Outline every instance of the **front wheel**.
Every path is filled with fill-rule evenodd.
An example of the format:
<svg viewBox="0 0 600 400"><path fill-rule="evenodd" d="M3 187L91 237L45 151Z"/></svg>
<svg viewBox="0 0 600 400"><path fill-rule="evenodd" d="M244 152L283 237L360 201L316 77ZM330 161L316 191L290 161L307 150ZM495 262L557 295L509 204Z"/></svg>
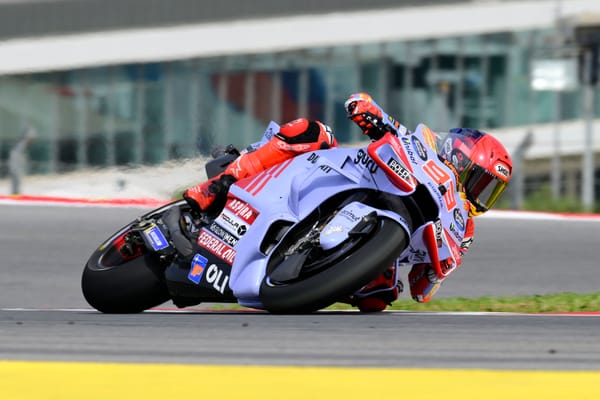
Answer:
<svg viewBox="0 0 600 400"><path fill-rule="evenodd" d="M306 257L306 263L302 267L302 271L296 279L285 282L280 282L272 278L273 274L277 272L277 265L269 269L261 285L260 294L261 300L266 310L275 313L307 313L316 311L334 303L344 296L355 292L375 278L389 267L407 246L408 240L407 233L399 224L388 218L377 218L374 228L367 236L358 236L349 238L342 253L337 251L333 254L319 254L319 257ZM323 258L328 262L323 267ZM314 272L316 265L319 271ZM313 251L319 251L316 247Z"/></svg>

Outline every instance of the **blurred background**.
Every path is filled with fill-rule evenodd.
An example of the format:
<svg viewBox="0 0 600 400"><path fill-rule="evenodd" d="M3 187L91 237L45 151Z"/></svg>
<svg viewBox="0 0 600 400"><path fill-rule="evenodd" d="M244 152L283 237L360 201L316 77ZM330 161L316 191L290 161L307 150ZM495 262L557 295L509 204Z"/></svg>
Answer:
<svg viewBox="0 0 600 400"><path fill-rule="evenodd" d="M352 93L365 90L385 109L412 130L420 121L441 132L455 126L482 128L496 134L513 155L516 170L503 208L566 211L600 211L600 99L597 79L600 72L600 0L462 0L303 0L219 0L0 0L0 177L11 181L13 193L19 193L21 177L115 167L150 166L207 155L214 146L232 143L241 147L259 139L269 121L285 122L303 115L330 124L343 146L365 140L359 129L346 119L342 103Z"/></svg>

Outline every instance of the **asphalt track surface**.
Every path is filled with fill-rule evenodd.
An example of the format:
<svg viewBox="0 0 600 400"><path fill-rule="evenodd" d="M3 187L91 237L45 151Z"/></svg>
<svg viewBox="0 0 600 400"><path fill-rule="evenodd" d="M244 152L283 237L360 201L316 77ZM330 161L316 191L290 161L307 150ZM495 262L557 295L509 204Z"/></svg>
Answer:
<svg viewBox="0 0 600 400"><path fill-rule="evenodd" d="M138 208L90 207L18 206L0 204L0 252L2 259L0 286L0 360L33 360L238 365L270 365L427 368L465 368L511 370L600 370L600 318L596 316L425 313L391 312L369 315L352 312L322 312L308 315L280 316L257 312L214 312L196 308L183 312L174 312L169 302L160 310L134 315L104 315L91 310L80 294L80 279L83 266L91 252L107 237L131 219L147 210ZM600 221L480 218L476 226L476 240L462 267L446 281L438 295L470 297L565 292L598 292L598 236Z"/></svg>

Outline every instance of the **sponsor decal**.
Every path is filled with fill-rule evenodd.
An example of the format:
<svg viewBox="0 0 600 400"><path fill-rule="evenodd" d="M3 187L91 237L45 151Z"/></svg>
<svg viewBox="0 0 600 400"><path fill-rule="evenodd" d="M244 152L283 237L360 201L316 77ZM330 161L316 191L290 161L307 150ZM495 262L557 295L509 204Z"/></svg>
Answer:
<svg viewBox="0 0 600 400"><path fill-rule="evenodd" d="M443 227L440 219L437 219L434 223L436 244L438 248L441 248L443 243L442 238Z"/></svg>
<svg viewBox="0 0 600 400"><path fill-rule="evenodd" d="M145 236L149 240L152 247L155 251L158 251L167 248L169 245L165 237L157 226L154 225L148 228L143 231Z"/></svg>
<svg viewBox="0 0 600 400"><path fill-rule="evenodd" d="M437 200L437 202L440 206L444 206L445 204L443 196L440 192L439 190L439 186L436 186L433 182L429 181L424 182L429 188L431 193L436 196Z"/></svg>
<svg viewBox="0 0 600 400"><path fill-rule="evenodd" d="M410 179L411 175L409 171L398 161L392 157L388 160L387 165L394 173L408 184L410 184Z"/></svg>
<svg viewBox="0 0 600 400"><path fill-rule="evenodd" d="M363 149L359 149L357 153L356 158L352 161L357 165L361 165L367 169L373 174L377 173L378 168L377 164L375 162Z"/></svg>
<svg viewBox="0 0 600 400"><path fill-rule="evenodd" d="M407 154L409 159L412 164L417 165L419 164L415 156L415 151L414 153L412 143L410 138L406 136L401 137L402 145L403 143L405 153Z"/></svg>
<svg viewBox="0 0 600 400"><path fill-rule="evenodd" d="M451 222L449 226L449 228L452 233L456 239L459 243L462 241L463 236L461 232L459 232L454 222Z"/></svg>
<svg viewBox="0 0 600 400"><path fill-rule="evenodd" d="M307 161L308 161L312 164L316 164L320 156L314 153L312 153L308 156ZM328 165L324 164L322 164L318 166L318 168L326 173L329 173L332 169L332 167Z"/></svg>
<svg viewBox="0 0 600 400"><path fill-rule="evenodd" d="M452 149L452 139L448 138L449 139L446 139L443 145L443 151L447 158L449 158L451 157Z"/></svg>
<svg viewBox="0 0 600 400"><path fill-rule="evenodd" d="M231 265L234 261L237 252L221 240L211 234L207 230L203 229L198 237L197 244L228 263Z"/></svg>
<svg viewBox="0 0 600 400"><path fill-rule="evenodd" d="M355 222L359 221L362 218L359 216L355 215L352 211L347 209L344 209L340 211L340 215L343 216L350 221Z"/></svg>
<svg viewBox="0 0 600 400"><path fill-rule="evenodd" d="M222 227L231 233L238 238L244 235L247 231L247 227L243 221L231 213L228 209L224 209L223 211L215 221Z"/></svg>
<svg viewBox="0 0 600 400"><path fill-rule="evenodd" d="M229 276L225 273L218 267L214 264L211 264L206 270L205 276L208 283L212 285L214 289L223 294L228 286Z"/></svg>
<svg viewBox="0 0 600 400"><path fill-rule="evenodd" d="M325 131L328 137L328 143L330 143L330 144L334 142L334 137L332 129L330 126L322 123L319 124L326 129L325 130Z"/></svg>
<svg viewBox="0 0 600 400"><path fill-rule="evenodd" d="M307 160L313 164L315 164L320 157L320 156L315 153L311 153L308 157Z"/></svg>
<svg viewBox="0 0 600 400"><path fill-rule="evenodd" d="M464 239L461 243L461 252L464 253L468 251L473 241L473 238L471 237L467 239Z"/></svg>
<svg viewBox="0 0 600 400"><path fill-rule="evenodd" d="M226 230L215 222L212 222L208 229L219 238L225 242L227 244L232 247L236 245L239 239L233 235L231 234Z"/></svg>
<svg viewBox="0 0 600 400"><path fill-rule="evenodd" d="M188 274L188 279L196 284L199 284L208 261L206 258L199 254L195 254L191 262L191 266L190 270Z"/></svg>
<svg viewBox="0 0 600 400"><path fill-rule="evenodd" d="M497 174L507 179L510 177L510 172L508 168L504 165L499 163L495 165L494 168Z"/></svg>
<svg viewBox="0 0 600 400"><path fill-rule="evenodd" d="M412 262L419 263L420 263L424 262L426 255L426 251L425 251L421 249L410 246L409 249L409 253L411 254L411 258Z"/></svg>
<svg viewBox="0 0 600 400"><path fill-rule="evenodd" d="M443 185L444 189L443 197L447 210L449 211L456 207L457 203L455 196L454 183L452 177L447 169L443 168L433 160L430 160L423 164L422 169L434 182L438 184L438 192Z"/></svg>
<svg viewBox="0 0 600 400"><path fill-rule="evenodd" d="M289 144L283 141L287 140L281 136L277 135L276 136L283 140L279 140L275 142L274 142L276 146L282 150L286 151L290 151L294 152L301 153L307 152L312 147L308 144L296 143L298 144Z"/></svg>
<svg viewBox="0 0 600 400"><path fill-rule="evenodd" d="M230 163L229 169L229 173L235 176L240 176L241 172L242 174L242 169L240 165L240 160L239 156L236 160L235 159L231 165Z"/></svg>
<svg viewBox="0 0 600 400"><path fill-rule="evenodd" d="M421 160L426 161L428 158L427 151L423 144L422 143L416 136L412 135L411 136L411 140L414 148L417 153L417 154Z"/></svg>
<svg viewBox="0 0 600 400"><path fill-rule="evenodd" d="M454 220L462 232L465 228L465 223L464 218L462 214L458 208L455 208L453 211Z"/></svg>
<svg viewBox="0 0 600 400"><path fill-rule="evenodd" d="M336 225L332 226L329 226L324 233L324 235L329 235L343 231L343 227L340 225Z"/></svg>
<svg viewBox="0 0 600 400"><path fill-rule="evenodd" d="M332 171L333 168L332 167L328 165L323 164L319 166L319 169L325 172L326 174Z"/></svg>
<svg viewBox="0 0 600 400"><path fill-rule="evenodd" d="M259 213L252 207L247 203L235 198L229 200L226 205L225 208L229 210L237 217L241 218L244 222L248 224L252 224L255 220Z"/></svg>
<svg viewBox="0 0 600 400"><path fill-rule="evenodd" d="M437 152L437 148L436 143L437 140L435 135L431 130L429 127L425 126L424 125L422 131L423 137L427 145L435 151Z"/></svg>

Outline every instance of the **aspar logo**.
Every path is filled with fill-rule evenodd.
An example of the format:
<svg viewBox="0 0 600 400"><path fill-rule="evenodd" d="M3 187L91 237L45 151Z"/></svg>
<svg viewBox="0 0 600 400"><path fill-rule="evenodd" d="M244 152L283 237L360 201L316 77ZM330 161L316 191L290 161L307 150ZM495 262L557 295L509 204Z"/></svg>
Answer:
<svg viewBox="0 0 600 400"><path fill-rule="evenodd" d="M507 167L501 164L496 164L494 168L497 173L507 179L510 177L510 173Z"/></svg>
<svg viewBox="0 0 600 400"><path fill-rule="evenodd" d="M206 270L205 276L207 282L213 285L213 288L222 294L224 293L229 281L229 276L226 274L214 264L211 264Z"/></svg>
<svg viewBox="0 0 600 400"><path fill-rule="evenodd" d="M376 173L378 169L378 167L374 160L366 153L361 149L360 148L355 159L353 160L354 164L361 165L368 169L372 174Z"/></svg>
<svg viewBox="0 0 600 400"><path fill-rule="evenodd" d="M424 161L428 160L427 152L424 146L416 136L411 136L411 139L414 147L419 157L420 158Z"/></svg>
<svg viewBox="0 0 600 400"><path fill-rule="evenodd" d="M249 224L252 224L258 215L258 212L252 207L245 202L241 201L237 199L230 199L226 205L226 208L230 210L236 216L240 218L245 222Z"/></svg>
<svg viewBox="0 0 600 400"><path fill-rule="evenodd" d="M228 263L232 265L236 255L236 251L222 241L215 237L206 230L202 230L199 236L197 241L198 245L206 249L216 256L222 259Z"/></svg>
<svg viewBox="0 0 600 400"><path fill-rule="evenodd" d="M403 180L408 182L410 178L410 172L399 162L395 159L394 158L390 158L387 163L391 170Z"/></svg>

